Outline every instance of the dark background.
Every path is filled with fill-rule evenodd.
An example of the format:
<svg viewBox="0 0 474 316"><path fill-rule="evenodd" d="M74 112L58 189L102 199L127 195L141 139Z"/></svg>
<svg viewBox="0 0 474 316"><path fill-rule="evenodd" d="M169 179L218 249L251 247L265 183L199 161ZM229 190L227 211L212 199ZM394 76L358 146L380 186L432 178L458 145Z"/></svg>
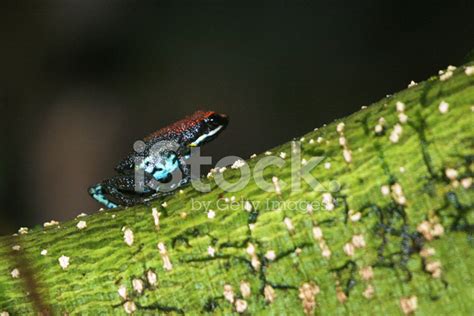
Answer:
<svg viewBox="0 0 474 316"><path fill-rule="evenodd" d="M1 144L0 169L0 233L10 233L22 226L31 226L51 219L67 220L81 212L92 213L100 207L87 195L87 187L113 174L113 167L132 147L133 142L149 133L201 108L227 113L232 119L227 131L203 150L215 160L226 155L237 155L245 158L307 132L323 124L356 111L361 107L406 87L410 80L422 81L450 64L459 64L474 45L473 1L412 2L373 0L362 0L343 3L335 1L272 1L260 6L226 2L177 2L173 5L157 1L2 1L0 5L0 72Z"/></svg>

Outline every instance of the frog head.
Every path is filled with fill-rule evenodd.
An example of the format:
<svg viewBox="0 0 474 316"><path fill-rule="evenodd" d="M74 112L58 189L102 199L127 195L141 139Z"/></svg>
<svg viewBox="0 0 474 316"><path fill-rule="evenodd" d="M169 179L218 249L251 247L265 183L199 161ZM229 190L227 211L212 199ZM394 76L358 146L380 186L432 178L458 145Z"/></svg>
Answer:
<svg viewBox="0 0 474 316"><path fill-rule="evenodd" d="M194 136L192 140L189 144L190 147L200 146L214 139L225 129L228 124L229 119L226 115L211 111L205 112L199 111L194 114L196 118L195 122L197 131Z"/></svg>

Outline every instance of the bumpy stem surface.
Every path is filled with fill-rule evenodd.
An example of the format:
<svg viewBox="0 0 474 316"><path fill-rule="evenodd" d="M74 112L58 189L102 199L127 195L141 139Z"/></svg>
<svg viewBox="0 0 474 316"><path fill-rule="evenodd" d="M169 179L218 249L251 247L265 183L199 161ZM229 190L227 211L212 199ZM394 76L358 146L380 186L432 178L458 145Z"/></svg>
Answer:
<svg viewBox="0 0 474 316"><path fill-rule="evenodd" d="M474 147L474 67L470 64L446 72L380 101L350 116L309 133L301 139L301 157L296 158L291 142L271 150L273 155L285 157L283 167L272 166L264 170L264 177L270 185L279 187L279 192L265 192L252 180L239 192L224 192L209 178L213 190L203 195L190 186L170 197L147 206L100 212L46 228L38 227L23 235L0 237L0 311L16 315L40 313L58 315L134 313L138 315L218 313L274 314L363 315L371 314L466 315L474 311L473 171ZM315 187L302 180L301 190L291 190L291 161L302 161L301 168L315 156L325 157L310 173L320 183ZM241 172L230 168L223 175L228 181L236 181ZM265 154L248 160L251 170Z"/></svg>

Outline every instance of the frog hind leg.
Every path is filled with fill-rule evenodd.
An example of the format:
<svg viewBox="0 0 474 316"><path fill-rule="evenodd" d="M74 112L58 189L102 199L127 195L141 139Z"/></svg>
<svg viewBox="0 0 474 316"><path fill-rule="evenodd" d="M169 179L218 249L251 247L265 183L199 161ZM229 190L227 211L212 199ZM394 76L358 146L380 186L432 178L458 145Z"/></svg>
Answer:
<svg viewBox="0 0 474 316"><path fill-rule="evenodd" d="M108 208L116 208L119 206L118 205L109 200L106 196L103 189L102 184L97 184L91 187L90 187L88 191L91 197Z"/></svg>
<svg viewBox="0 0 474 316"><path fill-rule="evenodd" d="M181 180L177 183L172 186L172 190L168 191L159 191L159 187L153 186L154 185L149 186L154 192L145 198L144 197L144 202L147 203L157 199L171 195L173 195L177 189L184 186L190 182L191 178L191 170L187 165L184 157L178 158L179 164L179 172L181 172L182 176ZM172 178L172 174L168 173L166 178L160 180L164 182L168 182Z"/></svg>
<svg viewBox="0 0 474 316"><path fill-rule="evenodd" d="M147 203L158 198L173 194L173 191L189 182L191 178L191 173L184 158L176 155L172 158L178 160L178 166L183 176L181 180L175 185L172 191L167 192L159 191L159 186L153 187L145 185L145 192L141 193L136 192L134 175L126 174L119 175L103 181L103 182L89 188L89 193L95 200L109 208L116 208L120 205L127 206L132 206L138 204ZM166 173L162 176L158 177L159 181L157 182L167 182L172 175L164 168ZM151 175L145 174L146 179L150 180ZM117 204L109 199L109 196L118 202Z"/></svg>
<svg viewBox="0 0 474 316"><path fill-rule="evenodd" d="M135 191L134 179L134 175L119 175L112 178L104 180L103 182L94 186L89 189L89 194L100 203L104 205L108 208L115 208L120 205L127 206L131 206L145 202L146 193L140 194ZM109 197L111 197L119 203L117 204L111 201Z"/></svg>

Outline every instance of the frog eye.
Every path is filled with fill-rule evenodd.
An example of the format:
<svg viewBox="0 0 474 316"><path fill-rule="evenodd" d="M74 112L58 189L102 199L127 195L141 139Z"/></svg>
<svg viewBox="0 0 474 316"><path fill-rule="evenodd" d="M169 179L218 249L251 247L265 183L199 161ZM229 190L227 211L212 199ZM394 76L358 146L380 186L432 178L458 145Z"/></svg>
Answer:
<svg viewBox="0 0 474 316"><path fill-rule="evenodd" d="M209 115L208 121L213 127L222 126L226 127L228 123L228 118L226 115L222 114L215 113L210 116Z"/></svg>

